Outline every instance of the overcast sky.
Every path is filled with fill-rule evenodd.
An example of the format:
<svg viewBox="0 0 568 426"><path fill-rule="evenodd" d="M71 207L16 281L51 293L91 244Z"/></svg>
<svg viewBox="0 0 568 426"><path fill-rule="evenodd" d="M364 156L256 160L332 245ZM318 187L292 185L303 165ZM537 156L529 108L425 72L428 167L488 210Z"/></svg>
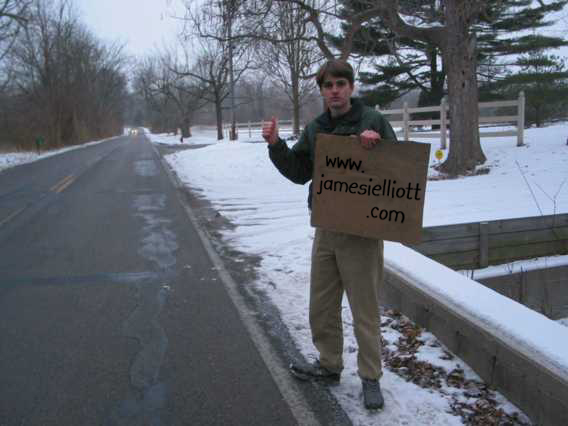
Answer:
<svg viewBox="0 0 568 426"><path fill-rule="evenodd" d="M125 49L128 54L139 56L149 55L158 48L175 41L176 34L179 30L179 22L172 18L173 13L179 16L183 13L179 0L75 0L75 4L83 22L99 37L106 41L117 41L125 43Z"/></svg>
<svg viewBox="0 0 568 426"><path fill-rule="evenodd" d="M184 9L182 5L182 0L74 0L83 21L96 35L106 41L117 41L125 43L125 49L128 54L139 56L149 55L166 44L171 46L175 41L176 35L180 30L182 24L171 16L182 16ZM554 27L539 30L539 32L553 36L565 36L568 25L568 11L564 10L555 16L560 20ZM555 52L551 51L547 53L556 53L568 58L568 48L563 48Z"/></svg>

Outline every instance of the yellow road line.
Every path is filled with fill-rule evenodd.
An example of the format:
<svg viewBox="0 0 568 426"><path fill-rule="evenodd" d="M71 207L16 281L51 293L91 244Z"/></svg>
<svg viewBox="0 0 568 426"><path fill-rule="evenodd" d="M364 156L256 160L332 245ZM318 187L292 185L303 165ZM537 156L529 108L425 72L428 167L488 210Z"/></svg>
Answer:
<svg viewBox="0 0 568 426"><path fill-rule="evenodd" d="M75 178L72 174L67 176L50 188L50 191L60 193L68 187L74 182ZM7 223L23 211L25 207L13 212L5 218L0 221L0 227Z"/></svg>
<svg viewBox="0 0 568 426"><path fill-rule="evenodd" d="M1 221L0 222L0 227L2 226L8 222L13 218L22 212L25 208L22 208L12 213L7 217Z"/></svg>
<svg viewBox="0 0 568 426"><path fill-rule="evenodd" d="M75 177L71 177L70 179L61 186L59 188L56 192L60 193L73 183L75 179Z"/></svg>
<svg viewBox="0 0 568 426"><path fill-rule="evenodd" d="M73 175L68 175L68 176L64 178L49 189L53 192L61 192L61 190L68 186L68 182L73 180L74 179Z"/></svg>

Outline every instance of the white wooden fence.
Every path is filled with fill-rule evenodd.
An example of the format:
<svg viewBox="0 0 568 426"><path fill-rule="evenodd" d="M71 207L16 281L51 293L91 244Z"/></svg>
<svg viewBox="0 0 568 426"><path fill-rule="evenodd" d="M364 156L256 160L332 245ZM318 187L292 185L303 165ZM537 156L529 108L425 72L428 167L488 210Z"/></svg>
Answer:
<svg viewBox="0 0 568 426"><path fill-rule="evenodd" d="M400 127L403 129L397 132L397 136L403 136L404 140L408 140L411 138L440 138L440 145L441 149L446 149L447 145L449 119L447 113L449 107L446 96L441 101L440 106L436 106L413 108L408 108L407 102L405 102L402 109L382 110L376 109L383 115L402 115L402 121L389 121L394 128ZM521 91L517 100L489 102L483 102L479 103L479 110L490 108L509 107L517 107L517 115L485 116L479 116L479 124L511 124L516 125L516 130L500 131L480 132L480 137L496 137L517 136L517 146L522 146L524 142L525 102L525 94ZM410 114L420 112L438 112L440 115L440 119L428 120L410 120ZM421 132L412 131L414 126L432 126L439 125L441 130L437 131Z"/></svg>
<svg viewBox="0 0 568 426"><path fill-rule="evenodd" d="M260 135L262 130L262 126L264 122L252 122L244 122L236 123L237 130L238 134L243 134L243 130L247 133L249 138L255 135ZM281 133L293 133L293 120L279 120L279 129ZM213 132L217 132L217 127L208 125L200 125L194 127L200 130ZM229 136L231 127L231 123L226 123L226 121L223 125L223 133L228 140ZM300 130L301 132L304 126L300 125Z"/></svg>
<svg viewBox="0 0 568 426"><path fill-rule="evenodd" d="M403 136L404 141L414 138L440 139L440 149L446 149L450 121L448 115L449 107L446 96L441 101L440 106L409 108L406 101L402 109L380 110L377 106L377 111L386 116L393 115L402 115L402 121L388 120L394 128L402 128L397 132L397 136ZM517 100L486 102L479 103L479 110L504 107L516 107L517 115L500 115L484 116L480 115L479 120L480 128L484 124L507 124L516 126L516 130L488 131L480 131L480 137L498 137L517 136L517 146L522 146L524 142L525 98L524 92L521 91ZM238 133L247 132L249 138L255 135L260 135L263 122L249 122L236 123ZM440 115L440 119L418 120L410 120L410 114L421 112L436 112ZM283 133L293 133L293 120L280 120L278 129ZM418 126L432 126L439 125L440 129L436 131L413 131ZM228 139L231 127L231 123L223 123L223 133ZM216 126L199 126L205 130L216 130Z"/></svg>
<svg viewBox="0 0 568 426"><path fill-rule="evenodd" d="M252 122L247 122L236 123L237 131L239 134L243 131L247 131L250 138L254 134L260 134L262 130L263 121L259 122ZM293 133L293 120L279 120L278 123L279 127L279 131L283 133ZM223 123L223 131L227 138L229 137L229 133L231 128L231 123ZM303 129L300 127L300 131Z"/></svg>

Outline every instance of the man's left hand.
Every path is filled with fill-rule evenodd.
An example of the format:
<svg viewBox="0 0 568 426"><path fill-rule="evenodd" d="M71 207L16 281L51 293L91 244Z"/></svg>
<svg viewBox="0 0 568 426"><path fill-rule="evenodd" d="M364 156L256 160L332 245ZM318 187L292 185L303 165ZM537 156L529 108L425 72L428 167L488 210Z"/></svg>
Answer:
<svg viewBox="0 0 568 426"><path fill-rule="evenodd" d="M361 144L364 148L368 149L372 149L380 140L381 138L380 134L372 130L365 130L360 134L360 138Z"/></svg>

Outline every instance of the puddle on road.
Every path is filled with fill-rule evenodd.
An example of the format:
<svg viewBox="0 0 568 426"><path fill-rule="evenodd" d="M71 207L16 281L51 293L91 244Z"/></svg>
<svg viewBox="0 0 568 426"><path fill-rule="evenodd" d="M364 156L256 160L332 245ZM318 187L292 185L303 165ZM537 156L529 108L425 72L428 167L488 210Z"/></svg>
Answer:
<svg viewBox="0 0 568 426"><path fill-rule="evenodd" d="M143 220L142 236L138 252L143 258L153 261L158 268L164 272L170 271L175 267L176 261L176 253L178 246L175 233L171 229L171 220L165 217L166 201L166 195L162 194L144 194L135 196L133 204L135 215Z"/></svg>
<svg viewBox="0 0 568 426"><path fill-rule="evenodd" d="M154 160L140 160L134 162L134 168L135 172L138 176L147 177L152 177L158 175L158 168Z"/></svg>

